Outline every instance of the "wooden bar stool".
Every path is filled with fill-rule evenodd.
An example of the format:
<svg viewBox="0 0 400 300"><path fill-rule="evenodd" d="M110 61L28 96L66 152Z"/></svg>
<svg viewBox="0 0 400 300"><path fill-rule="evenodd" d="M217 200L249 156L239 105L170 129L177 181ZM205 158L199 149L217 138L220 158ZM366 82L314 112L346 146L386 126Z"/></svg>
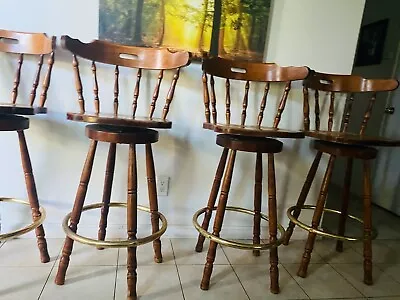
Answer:
<svg viewBox="0 0 400 300"><path fill-rule="evenodd" d="M371 176L370 161L376 158L377 150L370 146L400 146L400 141L392 140L381 137L372 137L365 135L366 129L378 92L385 92L395 90L398 86L398 82L393 79L384 80L374 79L366 79L353 75L334 75L314 72L304 82L304 127L306 131L306 136L313 138L313 146L317 153L310 169L296 205L288 209L288 215L290 222L285 235L284 244L287 245L296 225L310 232L309 233L301 263L297 274L301 277L306 277L307 271L315 241L316 235L337 239L336 251L343 252L343 240L351 241L362 240L364 244L364 283L369 285L373 284L372 275L372 250L371 243L373 236L371 208ZM341 211L333 210L325 207L328 189L336 157L346 157L347 163L344 179L343 198ZM359 159L363 161L363 197L364 213L362 219L347 214L348 210L352 168L354 159ZM372 94L361 125L359 133L347 133L355 95ZM323 180L316 206L304 205L323 153L329 154L330 159ZM329 233L318 228L324 212L340 214L338 234ZM342 119L340 130L335 130L333 125L335 101L340 94L349 94ZM347 217L363 223L364 233L361 237L345 236L345 228ZM320 130L320 98L330 99L328 117L328 125L327 130ZM314 90L315 100L315 130L310 130L309 105L309 89ZM302 209L310 209L314 210L311 227L298 220Z"/></svg>
<svg viewBox="0 0 400 300"><path fill-rule="evenodd" d="M38 114L46 114L47 110L45 104L50 83L51 75L54 59L55 37L49 37L42 33L29 33L0 30L0 52L14 54L18 55L17 68L11 95L11 102L7 103L0 103L0 131L16 131L18 135L20 147L21 157L29 202L12 198L0 198L0 202L12 202L24 205L30 206L32 215L33 223L25 227L11 232L0 234L0 240L4 240L22 235L35 229L38 247L40 252L41 263L46 263L50 261L44 229L42 224L45 218L45 212L44 208L40 207L31 163L24 131L29 128L29 120L26 116ZM27 57L38 57L37 67L29 97L29 103L25 104L17 103L24 59ZM48 67L44 79L40 96L39 105L35 105L37 90L41 77L41 72L46 54L48 57Z"/></svg>
<svg viewBox="0 0 400 300"><path fill-rule="evenodd" d="M67 236L63 248L55 283L63 286L69 263L74 241L102 248L112 247L119 248L124 247L128 249L127 267L128 299L137 299L136 289L137 273L136 247L146 243L153 242L156 262L161 263L162 259L160 237L165 231L167 227L167 222L165 218L158 210L154 163L151 143L158 142L158 132L149 128L171 128L172 123L166 119L173 97L181 68L190 64L190 53L185 51L171 52L166 49L156 49L127 46L96 40L87 44L63 35L62 39L63 47L73 53L73 63L80 113L66 113L69 120L85 122L94 124L86 126L86 135L91 141L89 150L81 177L72 212L67 215L63 222L63 227ZM106 168L103 195L103 202L85 206L84 203L91 174L98 141L109 143L109 150ZM117 144L129 144L127 203L110 201L114 172ZM115 76L114 85L113 114L101 114L96 62L115 66L114 72ZM136 76L136 83L133 93L132 111L130 115L119 115L119 66L138 69ZM127 207L127 226L128 240L105 241L106 234L107 218L110 207ZM142 74L143 70L158 70L158 78L151 102L149 115L145 117L136 116ZM146 160L147 178L150 208L137 205L137 171L136 144L144 144L146 151ZM86 112L78 61L77 56L91 61L94 85L94 113ZM101 208L101 216L97 241L77 234L77 228L82 211ZM164 73L169 70L175 70L162 112L161 118L154 118L154 114ZM137 210L151 213L152 235L142 238L137 238ZM159 220L163 221L160 229Z"/></svg>
<svg viewBox="0 0 400 300"><path fill-rule="evenodd" d="M216 254L217 244L240 249L253 250L253 254L258 256L261 250L270 249L270 257L271 293L279 293L279 285L278 254L277 247L281 244L285 229L277 221L277 211L275 177L274 154L282 151L282 142L268 137L281 138L303 138L305 134L301 131L294 131L282 130L278 128L290 91L292 81L302 80L308 76L309 71L308 67L280 67L275 64L257 63L234 61L218 58L212 58L203 60L203 78L205 113L206 121L203 125L204 128L220 133L217 137L216 142L223 150L211 191L207 206L197 211L193 217L194 226L200 232L195 250L201 253L205 238L210 238L210 244L200 288L204 290L209 289L210 279ZM227 206L228 199L237 151L256 153L254 200L254 210L231 206ZM253 244L241 243L221 238L220 234L226 210L254 215ZM266 127L262 126L269 91L271 83L285 83L284 91L278 107L272 127ZM256 125L246 125L247 111L249 99L250 82L260 82L265 83L264 93L261 101ZM231 123L231 80L245 81L245 89L239 124ZM224 78L226 87L225 114L225 122L217 122L217 102L214 77ZM262 153L268 153L268 215L261 213L262 189ZM269 225L269 243L260 243L260 225L261 219L268 221ZM216 210L213 232L208 232L209 223L214 210ZM205 215L201 226L198 222L197 218L204 213ZM215 208L216 200L220 190L218 206ZM208 84L208 76L210 76L210 90ZM276 235L279 229L281 236ZM222 187L221 180L223 176Z"/></svg>

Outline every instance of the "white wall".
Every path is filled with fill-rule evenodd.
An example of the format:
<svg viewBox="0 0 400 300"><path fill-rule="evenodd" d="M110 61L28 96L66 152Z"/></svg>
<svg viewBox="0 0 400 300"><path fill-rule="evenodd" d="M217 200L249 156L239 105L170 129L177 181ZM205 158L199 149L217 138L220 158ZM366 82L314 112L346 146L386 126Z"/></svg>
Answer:
<svg viewBox="0 0 400 300"><path fill-rule="evenodd" d="M154 147L157 174L172 176L169 197L159 197L160 209L167 217L169 222L168 236L193 236L197 235L190 222L194 212L206 203L219 157L222 149L215 145L215 133L202 130L203 112L200 65L195 63L184 70L179 82L170 117L174 121L173 130L161 132L159 141ZM89 142L84 133L84 124L65 121L65 112L77 110L76 96L71 69L70 57L66 52L58 51L48 101L49 115L31 118L31 127L26 135L28 141L41 203L48 211L46 230L49 236L62 236L60 223L64 215L71 209ZM266 60L275 61L282 65L307 65L320 71L344 73L350 72L365 0L309 0L297 1L275 1L270 31ZM57 5L52 5L55 1L43 0L34 2L1 0L0 28L27 31L42 31L60 36L67 33L74 37L89 40L97 37L98 15L98 2L94 0L86 1L57 1ZM279 218L286 227L286 209L295 203L313 157L308 140L296 141L285 141L284 152L276 156L277 185ZM1 195L25 198L23 175L20 169L16 135L12 133L3 133L0 137L2 146L0 152L6 172L0 172ZM240 153L237 158L230 200L231 205L252 207L253 185L255 157L251 154ZM107 149L107 145L99 145L86 203L101 201L101 195ZM112 199L116 201L126 201L127 148L123 146L118 148L115 182ZM284 127L300 128L302 123L302 110L301 87L299 83L294 89L282 123ZM237 237L251 236L251 218L232 217L226 220L224 234ZM131 97L133 73L124 69L121 73L121 107L128 107ZM140 203L146 203L144 156L143 147L139 147L139 191ZM84 214L80 229L95 237L98 212ZM3 225L15 225L25 212L12 213L11 209L3 208L2 213ZM111 216L110 227L114 233L120 232L124 223L122 211ZM82 73L86 96L89 102L91 85L90 70L86 69ZM106 68L100 72L102 79L100 83L111 82L114 73ZM12 78L6 84L0 83L0 92L8 96ZM3 69L12 76L13 70L4 58L0 56ZM101 97L112 103L111 91L101 90ZM259 89L249 98L259 102L261 96ZM271 99L267 110L275 107L275 99ZM242 97L243 89L231 93ZM23 91L29 89L29 83L21 86ZM266 119L272 119L273 113L270 109ZM249 108L254 116L257 105ZM265 187L263 193L265 202L268 194ZM143 235L150 231L147 225ZM142 218L139 223L148 223ZM18 9L23 5L25 10ZM266 177L263 182L266 187Z"/></svg>

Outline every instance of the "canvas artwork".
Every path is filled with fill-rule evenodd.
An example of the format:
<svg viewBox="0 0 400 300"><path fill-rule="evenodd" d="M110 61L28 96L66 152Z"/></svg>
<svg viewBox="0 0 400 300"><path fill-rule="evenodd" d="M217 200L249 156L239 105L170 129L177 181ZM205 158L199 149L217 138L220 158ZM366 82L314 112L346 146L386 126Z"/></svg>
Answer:
<svg viewBox="0 0 400 300"><path fill-rule="evenodd" d="M257 61L261 61L263 57L270 11L271 0L138 0L100 0L99 25L99 38L124 44L152 47L167 47L173 49L183 49L193 52L195 56L200 57L211 50L213 55L217 54L222 57L238 58Z"/></svg>

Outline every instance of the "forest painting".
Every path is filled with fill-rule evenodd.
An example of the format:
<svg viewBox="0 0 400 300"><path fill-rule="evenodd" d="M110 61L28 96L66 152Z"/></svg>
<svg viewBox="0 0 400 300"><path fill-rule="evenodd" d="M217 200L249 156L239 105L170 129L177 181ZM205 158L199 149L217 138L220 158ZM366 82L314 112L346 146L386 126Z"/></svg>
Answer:
<svg viewBox="0 0 400 300"><path fill-rule="evenodd" d="M264 51L270 8L271 0L100 0L99 25L99 38L128 45L137 45L151 47L167 47L173 49L184 49L192 52L199 57L208 53L222 57L237 58L258 61L262 60Z"/></svg>

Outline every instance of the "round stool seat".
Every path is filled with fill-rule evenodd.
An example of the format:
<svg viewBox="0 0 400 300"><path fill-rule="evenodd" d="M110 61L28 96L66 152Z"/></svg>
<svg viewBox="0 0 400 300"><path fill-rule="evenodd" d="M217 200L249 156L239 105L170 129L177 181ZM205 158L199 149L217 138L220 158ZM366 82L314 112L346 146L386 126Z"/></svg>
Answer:
<svg viewBox="0 0 400 300"><path fill-rule="evenodd" d="M111 143L126 144L147 144L154 143L158 141L158 132L154 130L145 128L116 126L112 125L93 124L86 126L86 136L93 140Z"/></svg>
<svg viewBox="0 0 400 300"><path fill-rule="evenodd" d="M350 157L367 160L371 159L375 159L378 151L374 148L364 146L356 145L343 144L318 140L314 140L314 148L319 151L333 155L338 156Z"/></svg>
<svg viewBox="0 0 400 300"><path fill-rule="evenodd" d="M0 114L0 131L21 131L29 128L29 119L21 116L14 115Z"/></svg>
<svg viewBox="0 0 400 300"><path fill-rule="evenodd" d="M217 136L216 143L220 146L234 150L242 151L246 152L265 153L278 153L282 151L283 143L277 140L268 138L260 137L241 136L235 135L221 134Z"/></svg>

